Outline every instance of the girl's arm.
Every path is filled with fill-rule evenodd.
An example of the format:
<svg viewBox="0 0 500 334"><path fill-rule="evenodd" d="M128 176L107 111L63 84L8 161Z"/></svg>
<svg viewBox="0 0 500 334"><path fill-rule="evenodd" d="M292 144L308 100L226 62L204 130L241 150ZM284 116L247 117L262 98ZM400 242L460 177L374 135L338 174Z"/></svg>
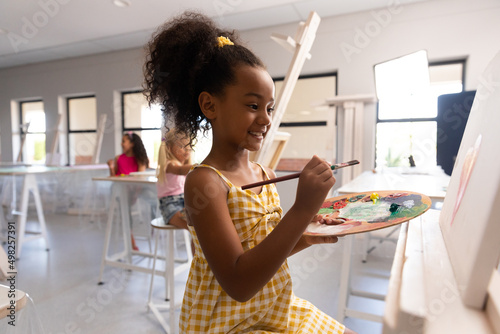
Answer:
<svg viewBox="0 0 500 334"><path fill-rule="evenodd" d="M146 171L147 167L146 164L142 164L138 163L138 170L139 172Z"/></svg>
<svg viewBox="0 0 500 334"><path fill-rule="evenodd" d="M290 256L299 252L315 244L328 243L335 243L338 241L338 237L328 236L303 236L299 240L289 255ZM325 224L339 224L345 221L335 219L323 220L321 216L316 215L311 221L319 221ZM275 172L271 169L267 167L264 167L270 179L271 178L276 178Z"/></svg>
<svg viewBox="0 0 500 334"><path fill-rule="evenodd" d="M118 156L113 159L108 160L107 163L109 168L110 174L110 176L116 176L117 166L117 162Z"/></svg>
<svg viewBox="0 0 500 334"><path fill-rule="evenodd" d="M268 283L286 259L292 252L302 236L303 232L320 207L329 190L335 184L335 179L328 164L315 156L306 166L300 176L296 200L293 206L267 237L260 243L252 249L244 251L228 210L227 203L227 187L216 173L209 169L200 168L195 170L187 176L185 188L185 202L189 220L193 225L208 263L222 288L234 299L241 302L247 301L255 295L264 285Z"/></svg>
<svg viewBox="0 0 500 334"><path fill-rule="evenodd" d="M172 161L168 163L167 164L165 171L168 173L180 175L187 175L190 170L192 166L192 164L182 164L176 161Z"/></svg>

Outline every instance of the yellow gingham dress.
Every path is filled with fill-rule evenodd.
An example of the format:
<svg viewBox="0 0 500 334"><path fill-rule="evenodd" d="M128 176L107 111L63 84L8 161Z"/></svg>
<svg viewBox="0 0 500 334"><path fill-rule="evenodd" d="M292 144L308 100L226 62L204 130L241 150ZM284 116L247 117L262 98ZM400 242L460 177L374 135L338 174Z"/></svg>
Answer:
<svg viewBox="0 0 500 334"><path fill-rule="evenodd" d="M328 333L340 334L344 332L344 326L321 311L307 301L296 297L292 291L292 281L286 260L274 276L253 298L243 303L238 302L228 296L219 284L207 263L193 227L189 226L196 249L187 282L180 318L180 333ZM208 165L196 165L195 167L205 167L213 169L229 186L227 201L230 214L241 241L244 250L250 249L262 241L273 229L281 219L282 212L277 191L274 184L265 185L259 194L236 187L216 169Z"/></svg>

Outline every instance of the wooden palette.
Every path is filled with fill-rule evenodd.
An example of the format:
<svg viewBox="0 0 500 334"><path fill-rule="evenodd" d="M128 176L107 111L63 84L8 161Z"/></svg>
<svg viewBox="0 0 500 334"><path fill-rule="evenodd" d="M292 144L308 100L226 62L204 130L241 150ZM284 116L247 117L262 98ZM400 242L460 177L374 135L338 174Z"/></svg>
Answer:
<svg viewBox="0 0 500 334"><path fill-rule="evenodd" d="M337 225L328 225L315 222L310 224L306 229L304 234L308 235L337 236L342 236L371 231L397 225L410 220L424 213L430 208L432 203L429 197L420 193L407 191L376 191L351 194L330 198L325 201L318 213L322 215L345 220L344 223ZM378 194L379 199L373 200L369 197L374 193Z"/></svg>

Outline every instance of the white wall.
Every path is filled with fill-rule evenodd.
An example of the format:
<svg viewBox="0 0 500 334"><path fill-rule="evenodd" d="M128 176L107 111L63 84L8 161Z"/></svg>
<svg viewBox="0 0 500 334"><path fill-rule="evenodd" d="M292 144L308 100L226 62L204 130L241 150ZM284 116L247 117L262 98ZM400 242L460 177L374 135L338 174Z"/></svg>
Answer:
<svg viewBox="0 0 500 334"><path fill-rule="evenodd" d="M312 74L338 71L338 93L344 95L375 93L373 66L378 63L422 49L427 50L430 61L449 60L467 57L465 90L474 90L481 82L480 74L500 48L500 2L496 0L435 0L402 6L391 0L384 9L322 19L311 53L313 59L306 61L302 74ZM9 138L11 134L10 109L12 100L40 97L44 100L47 116L47 128L49 132L55 120L60 96L92 93L96 94L98 113L108 113L108 125L101 154L101 161L118 153L120 134L116 137L112 131L120 126L119 118L115 117L119 110L118 91L139 88L142 82L142 49L124 51L0 70L0 129L3 161L10 161L14 155ZM285 76L291 56L268 37L274 32L295 36L297 23L274 27L242 32L242 37L265 62L271 75L276 77ZM376 108L374 104L365 109L366 114L364 144L366 153L361 159L364 169L373 168ZM52 137L48 132L47 143L51 142Z"/></svg>
<svg viewBox="0 0 500 334"><path fill-rule="evenodd" d="M475 90L481 81L480 76L485 67L500 49L500 2L493 0L435 0L402 6L396 1L388 1L388 6L383 9L322 19L311 52L312 58L306 62L302 74L314 74L334 71L338 72L338 95L375 94L373 65L422 49L427 50L429 61L453 60L459 58L467 58L465 90ZM252 41L251 46L264 60L272 76L281 76L286 72L291 55L286 52L268 37L273 31L294 37L297 24L281 26L244 32L244 39ZM365 155L359 158L365 170L373 167L375 151L375 134L376 106L371 104L364 109L366 114L364 143ZM339 142L343 136L339 128ZM338 158L342 160L341 151Z"/></svg>
<svg viewBox="0 0 500 334"><path fill-rule="evenodd" d="M65 117L65 103L60 103L66 96L73 96L95 94L98 114L107 114L107 122L103 142L100 161L104 162L121 151L120 144L121 136L120 91L140 88L142 81L142 63L143 53L142 49L136 49L91 56L43 63L0 70L0 133L2 137L2 161L12 161L18 152L13 152L11 141L5 139L12 136L11 119L11 101L39 98L43 99L46 115L47 137L46 143L49 150L52 141L57 120L57 113L61 112ZM63 155L67 152L62 150Z"/></svg>

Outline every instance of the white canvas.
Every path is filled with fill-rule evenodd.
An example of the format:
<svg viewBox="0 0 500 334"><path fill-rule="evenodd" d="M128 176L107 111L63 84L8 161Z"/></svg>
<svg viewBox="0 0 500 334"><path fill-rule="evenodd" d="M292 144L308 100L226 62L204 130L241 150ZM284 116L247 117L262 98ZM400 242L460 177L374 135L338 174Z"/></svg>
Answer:
<svg viewBox="0 0 500 334"><path fill-rule="evenodd" d="M480 309L484 307L487 291L487 286L493 269L497 266L500 255L500 52L488 66L479 80L480 84L478 88L457 157L441 213L440 224L446 246L464 304L468 306Z"/></svg>

